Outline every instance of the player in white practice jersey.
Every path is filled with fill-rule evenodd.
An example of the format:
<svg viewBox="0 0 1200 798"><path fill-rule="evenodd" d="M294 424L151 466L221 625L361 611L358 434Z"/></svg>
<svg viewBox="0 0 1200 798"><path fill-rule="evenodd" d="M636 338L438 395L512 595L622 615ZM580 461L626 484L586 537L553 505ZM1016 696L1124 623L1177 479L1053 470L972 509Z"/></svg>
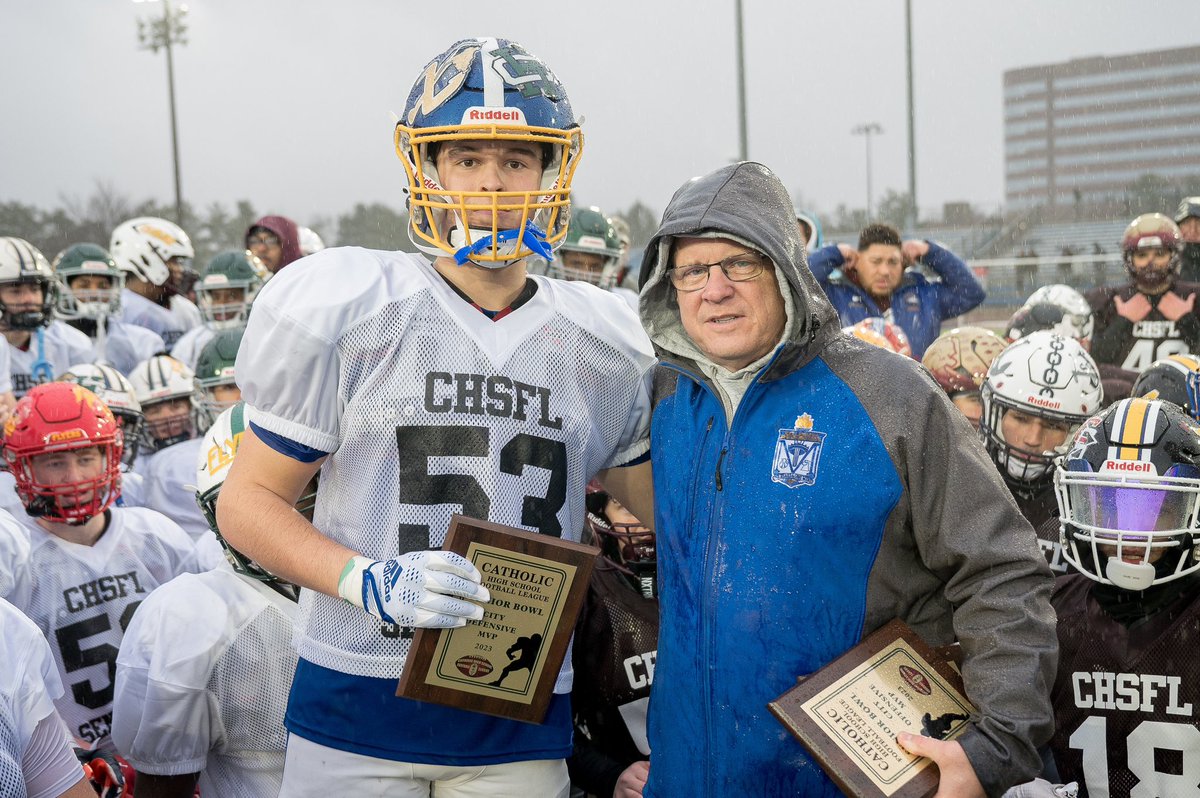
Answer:
<svg viewBox="0 0 1200 798"><path fill-rule="evenodd" d="M583 142L564 89L546 65L511 41L481 38L458 41L421 71L394 135L409 181L410 238L434 263L415 255L344 248L320 251L283 269L259 292L238 359L238 380L255 416L218 503L221 528L233 545L303 588L297 639L300 658L288 709L289 746L282 794L299 796L365 792L410 796L565 795L569 786L563 758L571 752L570 658L559 675L544 724L529 724L403 699L394 695L414 626L453 626L481 616L488 594L475 567L457 555L438 552L453 512L575 540L583 529L585 485L597 472L642 517L652 517L647 456L651 347L635 316L621 299L590 285L527 275L525 259L535 253L548 259L566 234L570 185ZM321 480L314 526L297 517L290 505L320 466Z"/></svg>
<svg viewBox="0 0 1200 798"><path fill-rule="evenodd" d="M123 756L136 768L138 791L147 790L158 798L190 798L199 782L200 794L236 798L279 795L286 738L283 717L297 658L290 645L296 609L296 590L227 546L233 570L220 569L196 575L184 574L158 589L142 604L128 629L118 658L112 736ZM198 500L219 539L214 504L243 436L250 411L238 403L220 415L206 434L193 475ZM311 517L313 493L304 496L297 508Z"/></svg>
<svg viewBox="0 0 1200 798"><path fill-rule="evenodd" d="M171 350L171 355L195 371L201 351L219 331L235 329L245 325L255 296L264 282L258 273L266 268L248 251L228 251L219 254L210 261L196 287L199 307L204 320L203 324L187 332Z"/></svg>
<svg viewBox="0 0 1200 798"><path fill-rule="evenodd" d="M194 250L188 236L178 225L158 217L139 217L119 224L111 234L109 250L117 266L126 273L126 286L121 296L121 321L142 326L158 334L170 348L189 330L201 324L200 310L182 294L184 284L189 281Z"/></svg>
<svg viewBox="0 0 1200 798"><path fill-rule="evenodd" d="M95 798L95 793L85 780L83 771L67 740L67 733L53 703L64 691L46 640L39 629L8 602L0 598L0 795L11 798Z"/></svg>
<svg viewBox="0 0 1200 798"><path fill-rule="evenodd" d="M10 387L17 399L35 385L53 380L55 376L73 363L91 362L94 358L90 339L81 332L54 318L59 284L49 263L41 252L24 240L16 238L0 238L0 326L8 345Z"/></svg>
<svg viewBox="0 0 1200 798"><path fill-rule="evenodd" d="M207 426L207 419L203 418L193 371L185 365L169 356L159 355L137 365L129 377L135 397L141 406L145 421L139 443L139 456L133 465L139 473L146 474L153 459L162 451L177 444L197 438Z"/></svg>
<svg viewBox="0 0 1200 798"><path fill-rule="evenodd" d="M198 437L169 446L157 454L145 472L146 488L144 496L145 505L159 511L177 523L199 544L209 546L216 543L209 524L195 502L189 500L194 491L196 458L203 445L203 439ZM197 363L195 402L198 406L200 423L205 425L239 400L241 392L235 381L235 361L244 330L239 328L219 331L201 350Z"/></svg>
<svg viewBox="0 0 1200 798"><path fill-rule="evenodd" d="M121 437L111 411L91 392L79 385L55 382L35 387L18 404L5 426L3 457L16 479L17 492L26 507L31 550L27 566L33 581L28 600L19 608L46 634L68 693L55 703L72 735L86 748L111 749L109 736L116 658L122 635L141 600L156 587L183 572L198 572L222 565L221 561L201 552L177 526L153 510L112 506L118 492Z"/></svg>
<svg viewBox="0 0 1200 798"><path fill-rule="evenodd" d="M97 244L81 243L70 246L54 258L53 267L60 282L57 300L56 314L69 325L88 336L92 343L96 361L111 365L123 374L128 374L137 363L165 350L165 344L158 334L144 327L119 321L124 274L106 250Z"/></svg>

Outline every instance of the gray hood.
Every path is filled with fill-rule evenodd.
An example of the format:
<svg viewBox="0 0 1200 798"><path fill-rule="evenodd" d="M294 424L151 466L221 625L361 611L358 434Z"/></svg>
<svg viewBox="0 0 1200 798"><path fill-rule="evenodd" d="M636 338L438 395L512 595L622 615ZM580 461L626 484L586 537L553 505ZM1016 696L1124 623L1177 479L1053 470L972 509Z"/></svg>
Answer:
<svg viewBox="0 0 1200 798"><path fill-rule="evenodd" d="M682 327L675 292L666 276L672 245L676 237L704 237L716 234L734 239L766 254L775 265L780 286L789 290L788 319L783 336L784 350L763 379L784 375L814 358L831 338L841 333L837 315L809 269L792 202L784 185L766 166L753 162L740 162L688 181L676 192L664 212L660 227L646 246L639 282L639 309L642 322L661 359L696 372L709 373L716 367L693 345Z"/></svg>

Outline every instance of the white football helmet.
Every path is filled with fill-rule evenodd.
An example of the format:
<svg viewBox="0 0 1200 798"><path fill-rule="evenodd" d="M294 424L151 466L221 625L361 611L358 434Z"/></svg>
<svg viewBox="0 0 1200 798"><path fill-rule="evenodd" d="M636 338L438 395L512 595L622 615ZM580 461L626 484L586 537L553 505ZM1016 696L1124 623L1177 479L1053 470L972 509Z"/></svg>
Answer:
<svg viewBox="0 0 1200 798"><path fill-rule="evenodd" d="M123 435L124 443L122 462L127 466L131 466L136 458L145 422L141 406L136 397L133 386L125 376L109 365L88 363L83 363L72 366L58 377L57 381L74 383L89 389L99 397L111 410Z"/></svg>
<svg viewBox="0 0 1200 798"><path fill-rule="evenodd" d="M298 239L299 246L302 256L307 256L324 249L325 245L320 236L313 229L306 227L299 227L298 234Z"/></svg>
<svg viewBox="0 0 1200 798"><path fill-rule="evenodd" d="M1048 331L1037 331L1007 346L992 362L981 390L983 412L982 423L986 448L1010 486L1016 489L1035 491L1049 484L1054 458L1064 453L1075 428L1100 409L1103 399L1103 390L1097 365L1077 340ZM1010 410L1070 426L1064 443L1053 451L1035 452L1027 451L1006 441L1002 428L1003 416Z"/></svg>
<svg viewBox="0 0 1200 798"><path fill-rule="evenodd" d="M1077 340L1082 343L1090 341L1093 329L1092 311L1088 302L1078 291L1064 284L1052 284L1037 289L1010 319L1005 336L1012 342L1038 330L1049 330Z"/></svg>
<svg viewBox="0 0 1200 798"><path fill-rule="evenodd" d="M17 283L31 283L40 286L42 293L40 306L25 305L17 309L11 309L0 301L0 320L11 329L32 330L49 325L53 319L53 310L57 302L58 284L51 265L42 253L26 240L14 237L0 237L0 284Z"/></svg>
<svg viewBox="0 0 1200 798"><path fill-rule="evenodd" d="M155 217L139 217L124 222L114 229L110 242L109 250L118 267L139 279L157 286L165 285L171 277L168 262L173 258L181 258L190 261L194 256L194 250L187 234L177 225L167 220Z"/></svg>
<svg viewBox="0 0 1200 798"><path fill-rule="evenodd" d="M202 432L206 425L194 374L185 364L167 355L158 355L136 365L128 378L146 419L141 445L144 451L153 452L196 437ZM174 414L164 417L154 411L155 406L177 399L187 399L190 405L187 414Z"/></svg>

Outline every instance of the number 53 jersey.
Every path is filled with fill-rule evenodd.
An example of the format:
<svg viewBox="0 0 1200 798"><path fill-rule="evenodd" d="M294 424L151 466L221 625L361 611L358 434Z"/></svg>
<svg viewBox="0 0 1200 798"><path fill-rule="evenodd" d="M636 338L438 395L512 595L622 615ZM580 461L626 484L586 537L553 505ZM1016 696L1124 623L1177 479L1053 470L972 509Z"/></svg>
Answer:
<svg viewBox="0 0 1200 798"><path fill-rule="evenodd" d="M1052 692L1056 729L1051 746L1062 782L1077 781L1082 785L1081 796L1120 798L1194 796L1200 793L1200 736L1200 662L1196 655L1200 631L1200 595L1195 584L1180 598L1126 627L1102 609L1090 592L1096 583L1078 574L1059 578L1052 601L1057 612L1060 653L1057 678Z"/></svg>
<svg viewBox="0 0 1200 798"><path fill-rule="evenodd" d="M530 277L535 293L517 308L492 320L463 298L420 256L347 248L322 251L281 271L257 296L235 367L244 398L256 411L255 425L301 446L331 455L323 465L314 523L325 535L373 559L387 559L408 551L439 548L454 512L576 541L583 526L585 485L600 470L633 462L647 453L653 357L650 342L626 302L589 284ZM399 678L410 631L384 627L347 602L310 591L302 592L297 641L301 658L344 673L380 678ZM555 689L569 690L569 665Z"/></svg>

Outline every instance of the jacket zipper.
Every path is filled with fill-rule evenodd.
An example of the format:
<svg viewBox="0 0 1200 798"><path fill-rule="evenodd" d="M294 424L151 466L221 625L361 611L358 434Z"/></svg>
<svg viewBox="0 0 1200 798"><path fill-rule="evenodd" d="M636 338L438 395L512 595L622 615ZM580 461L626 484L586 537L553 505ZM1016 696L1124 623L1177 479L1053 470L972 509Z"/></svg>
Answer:
<svg viewBox="0 0 1200 798"><path fill-rule="evenodd" d="M703 756L705 776L703 783L703 796L711 796L714 779L711 732L712 724L711 709L713 648L711 631L716 619L716 591L712 589L713 577L711 569L712 555L715 544L715 529L719 528L720 497L716 497L711 509L702 564L702 590L699 594L701 615L713 619L710 623L701 623L701 633L703 661L706 665L700 668L704 699L703 706L705 733L703 737ZM734 424L747 397L759 382L757 377L743 396L729 423L716 466L715 485L718 493L723 492L723 481L721 475L721 466L732 436ZM708 391L716 401L718 408L723 410L723 405L715 389L706 380L674 364L662 363L668 367L674 369ZM767 372L779 356L780 348L759 374ZM714 422L711 415L706 429L705 442ZM695 494L697 487L694 482L692 507L695 511Z"/></svg>

